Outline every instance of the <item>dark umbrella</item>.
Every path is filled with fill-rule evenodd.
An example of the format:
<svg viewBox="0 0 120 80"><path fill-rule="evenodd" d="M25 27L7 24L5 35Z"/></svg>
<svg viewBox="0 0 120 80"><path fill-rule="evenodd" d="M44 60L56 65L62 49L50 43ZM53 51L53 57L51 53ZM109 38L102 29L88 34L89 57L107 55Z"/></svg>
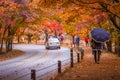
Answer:
<svg viewBox="0 0 120 80"><path fill-rule="evenodd" d="M95 29L91 30L91 33L90 31L92 39L96 41L97 42L101 42L99 43L105 42L110 39L110 34L105 30L101 28L93 28Z"/></svg>

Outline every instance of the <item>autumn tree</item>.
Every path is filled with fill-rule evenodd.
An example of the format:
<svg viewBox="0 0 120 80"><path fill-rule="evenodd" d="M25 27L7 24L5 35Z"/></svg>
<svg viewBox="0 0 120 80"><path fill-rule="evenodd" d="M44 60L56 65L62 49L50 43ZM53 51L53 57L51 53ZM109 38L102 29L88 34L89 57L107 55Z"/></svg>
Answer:
<svg viewBox="0 0 120 80"><path fill-rule="evenodd" d="M2 23L2 27L1 30L2 28L1 39L1 45L0 52L2 52L3 44L4 42L6 45L6 52L13 50L12 49L12 44L14 36L15 35L17 30L19 29L21 25L23 25L24 22L27 18L28 17L24 14L23 7L21 4L18 4L12 1L6 1L4 0L0 2L0 4L4 4L0 6L0 8L2 11L0 15L1 18L0 23L1 25Z"/></svg>
<svg viewBox="0 0 120 80"><path fill-rule="evenodd" d="M118 36L116 36L116 46L117 50L116 48L116 53L120 55L119 51L120 53L120 41L119 43L120 39L120 36L119 38L120 32L119 34L120 30L120 24L119 26L120 17L120 6L119 8L120 1L118 0L100 0L102 1L96 0L85 0L87 1L83 0L79 0L79 2L81 4L85 6L86 7L88 7L95 10L101 12L99 13L103 12L108 15L107 16L108 21L110 21L109 24L113 23L111 24L114 25L115 29L110 26L109 27L110 30L109 30L110 32L111 34L111 31L113 29L114 29L115 32L118 33ZM111 51L113 51L109 48L113 47L111 45L111 39L108 43L108 50ZM75 1L73 2L76 3ZM78 0L76 0L77 2Z"/></svg>
<svg viewBox="0 0 120 80"><path fill-rule="evenodd" d="M13 36L15 33L17 29L17 27L16 27L14 22L18 22L19 23L20 21L20 24L23 20L23 18L19 16L17 10L15 12L15 10L17 6L16 4L11 2L6 1L2 1L4 2L1 2L1 4L4 4L0 7L3 11L0 16L1 16L2 31L3 31L1 35L2 36L1 41L1 47L0 52L2 52L3 42L4 40L6 44L6 52L13 50L12 49L12 44Z"/></svg>
<svg viewBox="0 0 120 80"><path fill-rule="evenodd" d="M74 5L79 8L78 11L82 10L83 8L90 11L92 14L95 14L92 12L96 11L99 12L97 15L102 14L100 13L104 13L106 15L107 19L108 22L109 20L109 24L113 23L111 24L115 27L113 28L110 27L112 26L109 26L109 29L115 29L113 30L117 33L115 34L118 34L116 37L116 46L117 50L116 48L116 53L120 54L119 51L120 53L120 41L119 43L120 39L119 35L120 33L119 33L120 31L120 27L119 23L120 19L120 8L119 4L120 6L120 1L118 0L53 0L55 1L51 0L47 1L45 0L43 0L39 1L40 4L46 6L44 7L49 7L47 6L52 7L58 5L59 5L59 8L69 9L69 8L73 9L72 11L76 10L71 7L70 6ZM97 22L97 26L98 24L100 28L102 23L103 24L102 22L101 24L102 19L100 22ZM73 21L74 20L73 18L75 17L72 17L68 19ZM102 16L97 16L98 19L101 19L101 17ZM94 17L96 14L94 15L91 15ZM68 15L70 15L69 13ZM106 27L107 29L107 26Z"/></svg>

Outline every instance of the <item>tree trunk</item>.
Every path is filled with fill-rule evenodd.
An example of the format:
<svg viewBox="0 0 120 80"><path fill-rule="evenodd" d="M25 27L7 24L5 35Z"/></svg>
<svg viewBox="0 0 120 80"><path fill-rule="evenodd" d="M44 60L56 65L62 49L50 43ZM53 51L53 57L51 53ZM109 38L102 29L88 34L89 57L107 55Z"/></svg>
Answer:
<svg viewBox="0 0 120 80"><path fill-rule="evenodd" d="M115 41L115 46L114 50L115 52L113 53L117 54L117 41Z"/></svg>
<svg viewBox="0 0 120 80"><path fill-rule="evenodd" d="M5 52L9 52L10 50L10 40L8 40L7 45L7 51Z"/></svg>
<svg viewBox="0 0 120 80"><path fill-rule="evenodd" d="M38 41L36 38L36 46Z"/></svg>
<svg viewBox="0 0 120 80"><path fill-rule="evenodd" d="M107 43L107 50L110 52L112 52L112 41L110 39Z"/></svg>
<svg viewBox="0 0 120 80"><path fill-rule="evenodd" d="M116 33L119 35L116 36L115 47L115 55L116 53L119 57L120 55L120 32Z"/></svg>
<svg viewBox="0 0 120 80"><path fill-rule="evenodd" d="M19 44L20 42L20 35L18 35L17 40Z"/></svg>
<svg viewBox="0 0 120 80"><path fill-rule="evenodd" d="M1 42L0 53L2 53L3 45L4 40L6 31L7 31L7 30L6 26L5 29L3 33L3 36Z"/></svg>
<svg viewBox="0 0 120 80"><path fill-rule="evenodd" d="M8 52L8 41L6 39L6 52Z"/></svg>
<svg viewBox="0 0 120 80"><path fill-rule="evenodd" d="M10 44L10 51L12 51L12 49L13 39L11 39Z"/></svg>
<svg viewBox="0 0 120 80"><path fill-rule="evenodd" d="M109 15L110 20L115 27L116 29L117 37L116 35L115 48L115 55L116 53L119 57L120 55L120 19L118 18L114 15Z"/></svg>
<svg viewBox="0 0 120 80"><path fill-rule="evenodd" d="M28 44L31 43L31 39L33 35L29 33L27 36L28 36Z"/></svg>
<svg viewBox="0 0 120 80"><path fill-rule="evenodd" d="M118 39L115 46L116 49L115 50L117 55L120 57L120 38L118 38Z"/></svg>
<svg viewBox="0 0 120 80"><path fill-rule="evenodd" d="M3 45L4 38L4 34L3 33L3 37L1 41L0 53L2 53Z"/></svg>
<svg viewBox="0 0 120 80"><path fill-rule="evenodd" d="M8 33L6 43L6 52L9 52L10 50L10 24L8 27Z"/></svg>
<svg viewBox="0 0 120 80"><path fill-rule="evenodd" d="M46 38L45 39L45 44L48 40L48 34L47 30L45 30L45 34Z"/></svg>
<svg viewBox="0 0 120 80"><path fill-rule="evenodd" d="M12 51L12 43L11 45L10 41L6 41L6 52Z"/></svg>
<svg viewBox="0 0 120 80"><path fill-rule="evenodd" d="M55 37L57 37L57 33L55 29L54 35L55 33Z"/></svg>

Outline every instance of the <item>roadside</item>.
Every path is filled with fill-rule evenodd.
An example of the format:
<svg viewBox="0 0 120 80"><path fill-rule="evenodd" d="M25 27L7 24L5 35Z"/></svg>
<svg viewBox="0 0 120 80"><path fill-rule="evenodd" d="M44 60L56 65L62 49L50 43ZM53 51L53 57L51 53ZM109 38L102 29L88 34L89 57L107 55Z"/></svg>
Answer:
<svg viewBox="0 0 120 80"><path fill-rule="evenodd" d="M24 54L24 52L20 50L14 49L12 49L14 50L7 53L4 53L0 54L0 62L8 60L19 56Z"/></svg>
<svg viewBox="0 0 120 80"><path fill-rule="evenodd" d="M1 54L0 55L0 62L7 61L5 60L10 60L10 59L18 57L26 53L22 51L17 49L13 49L13 50L7 53L5 53L5 49L3 49L3 53ZM39 45L44 45L44 40L40 40L36 45L38 44ZM22 43L20 44L29 44L26 42ZM15 40L14 43L14 44L18 44ZM34 42L34 44L35 44L35 43Z"/></svg>
<svg viewBox="0 0 120 80"><path fill-rule="evenodd" d="M95 64L93 57L93 55L91 53L91 48L89 47L85 47L84 45L85 54L84 58L80 63L75 65L74 67L67 70L60 76L57 76L55 80L120 80L120 57L118 57L115 55L111 53L106 52L104 51L101 56L101 59L100 64Z"/></svg>
<svg viewBox="0 0 120 80"><path fill-rule="evenodd" d="M4 53L0 54L0 62L7 61L5 60L10 60L10 59L18 57L26 53L22 51L17 49L12 49L14 50L7 53L5 53L5 49L3 49L3 52ZM44 40L40 40L36 45L44 45ZM66 41L67 45L66 44L62 44L61 46L68 47L67 44L68 46L69 42L67 43ZM28 44L26 43L21 43L24 44ZM14 44L16 44L15 42ZM35 43L34 42L34 44L35 44Z"/></svg>

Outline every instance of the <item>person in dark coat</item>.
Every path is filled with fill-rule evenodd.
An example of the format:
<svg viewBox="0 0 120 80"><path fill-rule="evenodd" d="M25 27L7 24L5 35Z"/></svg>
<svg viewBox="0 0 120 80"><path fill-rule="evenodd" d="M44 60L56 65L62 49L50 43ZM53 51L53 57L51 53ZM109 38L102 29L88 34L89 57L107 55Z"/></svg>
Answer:
<svg viewBox="0 0 120 80"><path fill-rule="evenodd" d="M101 43L99 43L95 41L92 39L91 41L92 53L94 56L95 63L99 64L101 53L102 47L103 49L103 44Z"/></svg>
<svg viewBox="0 0 120 80"><path fill-rule="evenodd" d="M76 39L76 47L79 47L80 38L77 34Z"/></svg>

